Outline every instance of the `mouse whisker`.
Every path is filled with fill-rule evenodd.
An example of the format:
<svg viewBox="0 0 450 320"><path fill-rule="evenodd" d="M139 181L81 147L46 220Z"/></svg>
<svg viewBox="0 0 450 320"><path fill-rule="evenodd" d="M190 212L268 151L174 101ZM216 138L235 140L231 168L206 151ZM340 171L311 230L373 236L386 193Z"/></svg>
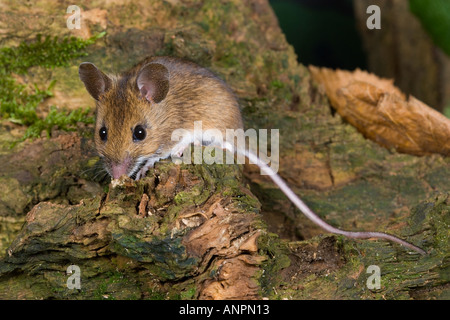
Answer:
<svg viewBox="0 0 450 320"><path fill-rule="evenodd" d="M139 177L137 176L140 170L144 167L147 162L149 157L141 156L136 161L134 166L130 172L129 177L133 179L135 179Z"/></svg>

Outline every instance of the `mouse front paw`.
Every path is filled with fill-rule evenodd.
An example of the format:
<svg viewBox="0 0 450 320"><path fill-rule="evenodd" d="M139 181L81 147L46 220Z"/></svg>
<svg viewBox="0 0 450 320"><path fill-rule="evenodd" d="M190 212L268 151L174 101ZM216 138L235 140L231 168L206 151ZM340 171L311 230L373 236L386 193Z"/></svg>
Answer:
<svg viewBox="0 0 450 320"><path fill-rule="evenodd" d="M146 162L136 174L136 176L135 180L139 180L141 178L145 177L145 175L147 172L149 168L153 167L155 162L159 160L161 158L151 158L146 161Z"/></svg>
<svg viewBox="0 0 450 320"><path fill-rule="evenodd" d="M190 144L178 144L171 150L171 154L172 162L176 164L181 164L183 161L182 157L186 149L187 148L188 148Z"/></svg>

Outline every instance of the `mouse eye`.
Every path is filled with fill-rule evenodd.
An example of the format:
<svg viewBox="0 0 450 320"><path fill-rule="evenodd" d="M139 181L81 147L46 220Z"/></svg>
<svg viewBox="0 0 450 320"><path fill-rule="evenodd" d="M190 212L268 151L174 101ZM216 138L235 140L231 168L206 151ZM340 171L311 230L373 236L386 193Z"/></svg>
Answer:
<svg viewBox="0 0 450 320"><path fill-rule="evenodd" d="M104 141L108 140L107 139L107 128L105 127L101 127L99 131L99 135L101 140Z"/></svg>
<svg viewBox="0 0 450 320"><path fill-rule="evenodd" d="M133 141L140 141L144 139L145 139L146 135L146 131L143 126L139 125L137 126L136 126L133 132Z"/></svg>

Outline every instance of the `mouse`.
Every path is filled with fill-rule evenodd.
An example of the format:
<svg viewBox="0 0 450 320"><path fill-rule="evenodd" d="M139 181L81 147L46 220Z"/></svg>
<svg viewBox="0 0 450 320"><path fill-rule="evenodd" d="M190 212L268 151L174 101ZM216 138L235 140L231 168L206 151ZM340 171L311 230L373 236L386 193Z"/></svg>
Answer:
<svg viewBox="0 0 450 320"><path fill-rule="evenodd" d="M170 158L178 159L190 144L217 147L235 155L242 155L260 168L262 174L268 175L287 197L302 213L325 231L356 239L367 239L372 238L392 241L423 255L427 252L421 248L390 234L379 232L342 230L327 223L308 207L276 172L263 161L251 150L229 143L210 135L204 135L195 130L195 122L201 121L204 132L217 132L224 138L228 129L237 130L244 128L239 102L237 97L229 86L218 76L210 70L186 59L166 56L152 56L144 59L125 72L113 75L106 74L91 62L82 62L79 67L79 77L96 103L96 116L94 136L95 149L103 161L105 169L113 180L125 175L136 180L145 176L147 172L158 160ZM182 129L183 135L177 140L172 140L172 132Z"/></svg>

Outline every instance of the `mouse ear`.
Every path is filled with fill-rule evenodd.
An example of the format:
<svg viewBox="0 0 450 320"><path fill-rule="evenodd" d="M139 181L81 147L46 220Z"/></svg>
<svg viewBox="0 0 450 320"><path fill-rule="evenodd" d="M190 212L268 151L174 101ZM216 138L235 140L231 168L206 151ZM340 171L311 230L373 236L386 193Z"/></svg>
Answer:
<svg viewBox="0 0 450 320"><path fill-rule="evenodd" d="M101 71L93 64L89 62L83 62L79 67L79 76L81 80L84 84L87 90L94 99L99 100L99 98L104 92L108 91L111 86L111 79Z"/></svg>
<svg viewBox="0 0 450 320"><path fill-rule="evenodd" d="M166 67L161 64L155 63L151 63L144 66L139 72L137 79L137 85L141 93L141 95L151 102L158 103L162 101L166 96L168 92L169 88L169 73Z"/></svg>

